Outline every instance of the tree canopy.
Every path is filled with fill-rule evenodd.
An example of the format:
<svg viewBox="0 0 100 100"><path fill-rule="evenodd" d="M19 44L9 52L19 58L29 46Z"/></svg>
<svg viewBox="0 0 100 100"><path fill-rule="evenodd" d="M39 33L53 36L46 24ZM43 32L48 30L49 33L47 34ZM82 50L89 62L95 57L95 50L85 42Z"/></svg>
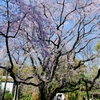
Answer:
<svg viewBox="0 0 100 100"><path fill-rule="evenodd" d="M66 66L69 72L71 70L75 71L80 68L86 63L94 59L97 55L94 53L87 56L84 55L84 51L87 52L87 47L93 42L97 41L100 37L99 27L100 23L99 21L100 17L100 6L99 8L100 1L98 0L51 0L53 1L47 0L37 0L39 1L33 0L1 0L0 5L0 60L0 67L10 73L10 75L13 79L15 84L18 85L22 84L31 85L38 87L41 93L41 99L45 100L46 96L42 95L43 94L47 93L48 94L46 90L42 91L46 86L48 84L53 81L58 66L62 68L64 64ZM21 78L20 75L24 65L30 65L32 66L34 71L25 79ZM79 80L79 82L82 80L85 82L89 82L91 84L91 88L93 86L95 81L99 76L100 73L98 69L98 73L97 75L92 82L84 80L84 79ZM15 74L14 69L15 64L18 66L19 74ZM38 83L30 82L31 81L29 80L33 78L38 78ZM8 66L4 65L7 61L11 64ZM53 96L50 96L49 100L53 100L52 99ZM77 58L78 60L77 65L75 61ZM61 85L60 89L64 85ZM67 69L66 72L67 74Z"/></svg>

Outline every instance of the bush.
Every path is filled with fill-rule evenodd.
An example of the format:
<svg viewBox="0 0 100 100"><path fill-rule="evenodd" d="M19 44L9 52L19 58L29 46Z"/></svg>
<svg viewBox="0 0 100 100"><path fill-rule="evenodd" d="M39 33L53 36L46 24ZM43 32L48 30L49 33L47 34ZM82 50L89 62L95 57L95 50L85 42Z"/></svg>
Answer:
<svg viewBox="0 0 100 100"><path fill-rule="evenodd" d="M69 93L69 100L78 100L78 93L76 92L71 93L73 92Z"/></svg>
<svg viewBox="0 0 100 100"><path fill-rule="evenodd" d="M4 98L4 100L12 100L12 96L13 97L11 93L8 91L6 91Z"/></svg>
<svg viewBox="0 0 100 100"><path fill-rule="evenodd" d="M24 96L19 99L20 100L31 100L31 97L29 96Z"/></svg>

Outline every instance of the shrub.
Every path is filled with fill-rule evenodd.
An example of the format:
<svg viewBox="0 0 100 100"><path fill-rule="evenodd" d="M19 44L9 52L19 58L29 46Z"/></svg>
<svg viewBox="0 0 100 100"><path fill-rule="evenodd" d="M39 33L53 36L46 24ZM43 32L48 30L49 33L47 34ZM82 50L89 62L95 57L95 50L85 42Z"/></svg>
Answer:
<svg viewBox="0 0 100 100"><path fill-rule="evenodd" d="M6 91L4 98L4 100L12 100L12 96L13 97L11 93L8 91Z"/></svg>

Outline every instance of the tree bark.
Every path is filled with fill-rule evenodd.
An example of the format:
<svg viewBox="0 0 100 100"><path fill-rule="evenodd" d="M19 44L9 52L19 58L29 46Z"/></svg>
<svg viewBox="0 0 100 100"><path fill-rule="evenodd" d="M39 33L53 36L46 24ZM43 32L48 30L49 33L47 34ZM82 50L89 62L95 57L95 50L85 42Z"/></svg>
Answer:
<svg viewBox="0 0 100 100"><path fill-rule="evenodd" d="M89 98L88 87L87 82L85 82L86 87L87 99L88 100L89 100Z"/></svg>
<svg viewBox="0 0 100 100"><path fill-rule="evenodd" d="M46 95L45 92L45 87L44 89L45 85L44 87L44 82L39 86L40 96L40 100L47 100L46 96L44 95Z"/></svg>

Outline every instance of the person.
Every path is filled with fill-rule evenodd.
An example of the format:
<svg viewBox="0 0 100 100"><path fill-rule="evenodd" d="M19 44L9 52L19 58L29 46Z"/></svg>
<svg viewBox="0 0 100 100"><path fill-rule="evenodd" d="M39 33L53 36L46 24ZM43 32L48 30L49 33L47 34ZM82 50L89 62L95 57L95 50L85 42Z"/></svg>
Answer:
<svg viewBox="0 0 100 100"><path fill-rule="evenodd" d="M65 97L65 95L62 95L62 99L60 100L66 100Z"/></svg>
<svg viewBox="0 0 100 100"><path fill-rule="evenodd" d="M57 100L61 100L62 95L58 95L57 98Z"/></svg>

